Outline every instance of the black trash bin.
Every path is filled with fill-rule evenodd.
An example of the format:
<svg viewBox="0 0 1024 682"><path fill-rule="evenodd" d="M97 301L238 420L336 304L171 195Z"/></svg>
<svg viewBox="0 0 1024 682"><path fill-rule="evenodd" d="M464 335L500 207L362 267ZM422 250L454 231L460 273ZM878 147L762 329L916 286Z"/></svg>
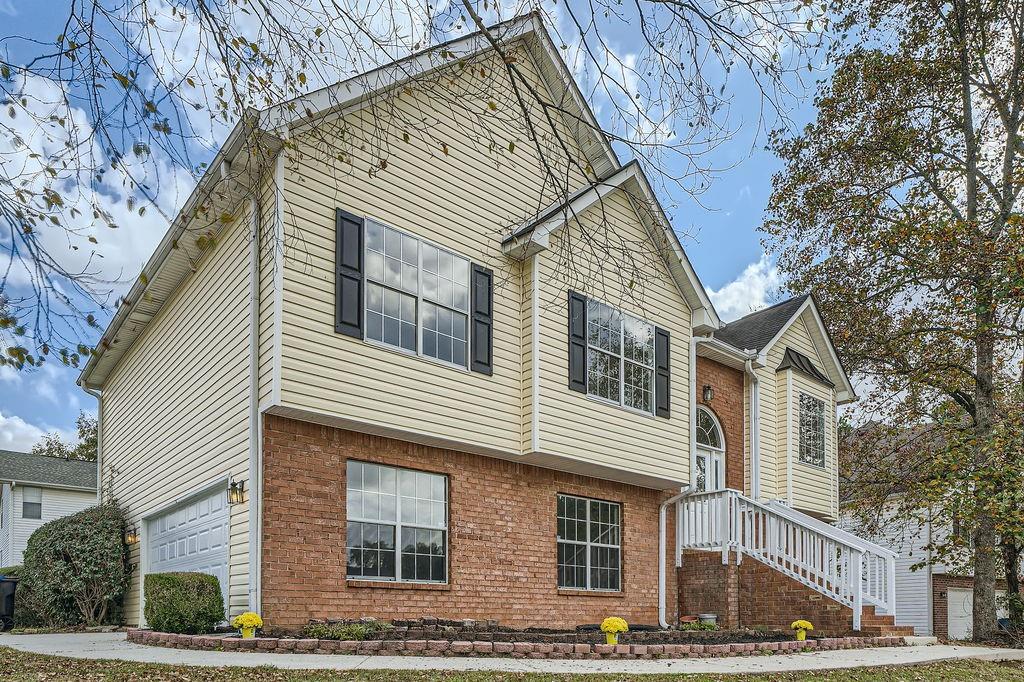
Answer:
<svg viewBox="0 0 1024 682"><path fill-rule="evenodd" d="M15 594L18 582L18 579L4 576L0 576L0 631L6 631L12 628L14 624Z"/></svg>

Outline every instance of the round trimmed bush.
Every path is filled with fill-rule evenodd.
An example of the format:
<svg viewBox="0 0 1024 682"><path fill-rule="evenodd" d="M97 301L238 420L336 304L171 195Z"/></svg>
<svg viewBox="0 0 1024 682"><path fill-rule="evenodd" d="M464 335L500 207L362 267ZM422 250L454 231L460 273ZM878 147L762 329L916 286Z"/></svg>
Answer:
<svg viewBox="0 0 1024 682"><path fill-rule="evenodd" d="M144 583L145 605L144 612L148 626L157 631L181 634L204 634L210 632L226 618L221 588L217 577L201 573L181 572L146 574Z"/></svg>
<svg viewBox="0 0 1024 682"><path fill-rule="evenodd" d="M27 589L32 595L32 601L39 617L51 626L78 624L95 625L118 620L122 599L127 589L130 575L123 538L126 521L123 509L115 502L107 502L49 522L39 527L28 539L18 592Z"/></svg>

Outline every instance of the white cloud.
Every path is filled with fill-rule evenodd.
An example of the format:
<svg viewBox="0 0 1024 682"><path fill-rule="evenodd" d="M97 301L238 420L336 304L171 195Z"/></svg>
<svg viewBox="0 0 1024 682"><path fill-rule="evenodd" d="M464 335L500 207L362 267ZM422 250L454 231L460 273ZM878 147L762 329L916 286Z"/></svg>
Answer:
<svg viewBox="0 0 1024 682"><path fill-rule="evenodd" d="M45 434L51 431L32 424L17 416L13 415L9 416L0 411L0 449L27 452L31 450L32 446L41 440ZM78 439L74 432L57 429L56 431L64 440L74 442Z"/></svg>
<svg viewBox="0 0 1024 682"><path fill-rule="evenodd" d="M777 268L764 254L758 262L749 264L737 278L716 290L708 290L708 294L723 320L730 321L767 306L770 295L782 282Z"/></svg>

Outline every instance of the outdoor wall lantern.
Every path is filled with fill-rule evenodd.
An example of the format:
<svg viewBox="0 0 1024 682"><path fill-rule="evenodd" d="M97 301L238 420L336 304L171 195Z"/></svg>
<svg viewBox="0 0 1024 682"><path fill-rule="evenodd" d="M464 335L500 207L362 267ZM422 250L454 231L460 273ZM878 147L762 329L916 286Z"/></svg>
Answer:
<svg viewBox="0 0 1024 682"><path fill-rule="evenodd" d="M714 396L714 391L711 385L704 385L702 389L702 398L705 403L709 403L713 400Z"/></svg>
<svg viewBox="0 0 1024 682"><path fill-rule="evenodd" d="M124 536L124 541L126 545L131 545L139 543L139 535L137 526L131 526L126 529Z"/></svg>
<svg viewBox="0 0 1024 682"><path fill-rule="evenodd" d="M229 487L228 494L228 498L229 504L242 504L245 500L244 481L237 481L232 480Z"/></svg>

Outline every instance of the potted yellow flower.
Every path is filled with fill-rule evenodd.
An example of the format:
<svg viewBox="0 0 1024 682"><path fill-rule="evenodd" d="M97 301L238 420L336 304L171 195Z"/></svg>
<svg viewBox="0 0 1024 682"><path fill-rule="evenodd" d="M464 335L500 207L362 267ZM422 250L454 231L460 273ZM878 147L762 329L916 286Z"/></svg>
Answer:
<svg viewBox="0 0 1024 682"><path fill-rule="evenodd" d="M255 630L263 626L263 622L260 616L253 612L245 612L235 617L232 621L232 626L239 629L242 638L254 638Z"/></svg>
<svg viewBox="0 0 1024 682"><path fill-rule="evenodd" d="M606 634L606 642L610 645L614 645L618 643L618 638L619 634L628 631L628 625L626 621L619 617L609 617L604 619L601 625L601 631Z"/></svg>
<svg viewBox="0 0 1024 682"><path fill-rule="evenodd" d="M795 621L791 624L791 628L796 632L795 637L797 641L806 641L806 633L814 629L814 627L812 623L806 620L801 619Z"/></svg>

